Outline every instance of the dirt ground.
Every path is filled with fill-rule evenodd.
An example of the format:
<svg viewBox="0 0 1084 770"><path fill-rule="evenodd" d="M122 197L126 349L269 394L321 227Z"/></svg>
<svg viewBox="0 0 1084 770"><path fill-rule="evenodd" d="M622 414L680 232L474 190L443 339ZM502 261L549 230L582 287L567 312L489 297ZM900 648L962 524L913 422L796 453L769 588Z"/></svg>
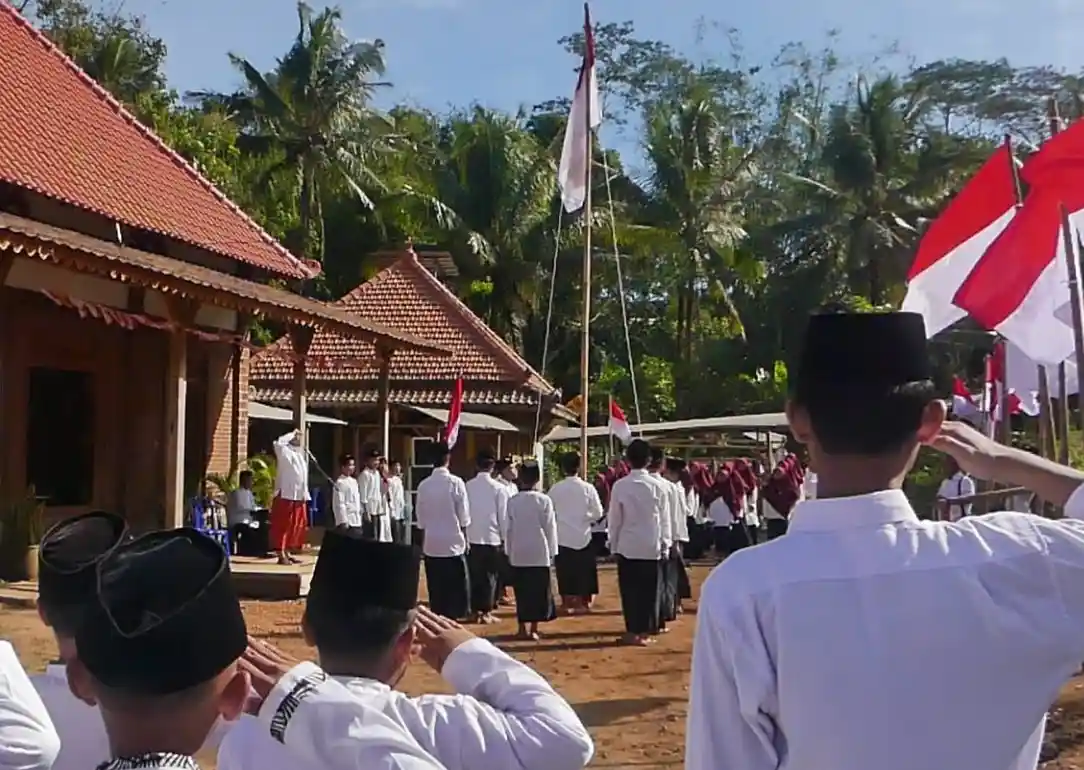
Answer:
<svg viewBox="0 0 1084 770"><path fill-rule="evenodd" d="M695 602L689 603L689 610L653 648L625 648L614 644L621 627L615 573L612 565L603 565L600 576L601 592L594 615L560 619L543 627L541 642L523 642L510 639L515 629L513 612L501 610L501 623L474 629L545 675L573 705L591 731L596 743L596 757L591 767L636 770L643 768L681 768L691 648L695 619ZM1044 755L1051 760L1043 765L1044 770L1081 770L1084 766L1084 677L1078 677L1066 686L1052 714ZM312 657L299 632L302 602L245 602L249 630L298 657ZM0 637L11 640L28 670L41 670L55 652L50 636L33 610L0 607ZM411 693L448 691L437 674L418 662L407 675L402 688ZM701 564L690 570L695 593L711 567ZM201 758L203 768L213 768L212 758Z"/></svg>

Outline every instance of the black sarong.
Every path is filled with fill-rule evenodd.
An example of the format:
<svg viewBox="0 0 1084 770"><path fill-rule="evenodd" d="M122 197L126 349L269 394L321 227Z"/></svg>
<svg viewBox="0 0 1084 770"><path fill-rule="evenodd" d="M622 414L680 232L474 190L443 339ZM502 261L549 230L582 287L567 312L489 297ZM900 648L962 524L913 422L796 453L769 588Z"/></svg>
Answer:
<svg viewBox="0 0 1084 770"><path fill-rule="evenodd" d="M676 620L677 616L677 587L678 583L677 572L672 554L660 560L661 584L660 609L660 617L661 625L664 626L669 622Z"/></svg>
<svg viewBox="0 0 1084 770"><path fill-rule="evenodd" d="M425 556L425 568L430 608L436 613L445 617L456 620L466 617L470 609L470 589L466 557L460 555L444 557Z"/></svg>
<svg viewBox="0 0 1084 770"><path fill-rule="evenodd" d="M485 544L471 544L467 559L470 575L471 597L471 611L475 613L490 613L496 606L499 575L502 562L502 554L498 546Z"/></svg>
<svg viewBox="0 0 1084 770"><path fill-rule="evenodd" d="M560 546L555 561L558 589L560 596L589 598L599 593L597 567L594 549L589 544L581 549L577 549Z"/></svg>
<svg viewBox="0 0 1084 770"><path fill-rule="evenodd" d="M767 540L772 540L787 533L788 523L786 519L766 518Z"/></svg>
<svg viewBox="0 0 1084 770"><path fill-rule="evenodd" d="M716 524L713 528L713 546L718 556L727 556L731 551L733 543L732 527L729 525L720 526Z"/></svg>
<svg viewBox="0 0 1084 770"><path fill-rule="evenodd" d="M675 549L672 555L673 568L676 574L676 596L678 600L692 599L691 586L684 556L685 543L679 543Z"/></svg>
<svg viewBox="0 0 1084 770"><path fill-rule="evenodd" d="M604 558L610 556L610 551L607 545L608 535L607 531L593 531L591 537L591 547L595 554L596 558Z"/></svg>
<svg viewBox="0 0 1084 770"><path fill-rule="evenodd" d="M618 555L616 559L617 564L619 589L626 630L629 634L646 635L658 633L660 626L659 612L661 603L661 575L660 562L656 560L631 559Z"/></svg>
<svg viewBox="0 0 1084 770"><path fill-rule="evenodd" d="M512 575L512 582L515 598L517 620L521 623L530 623L547 622L557 618L550 569L546 567L512 567L511 569Z"/></svg>

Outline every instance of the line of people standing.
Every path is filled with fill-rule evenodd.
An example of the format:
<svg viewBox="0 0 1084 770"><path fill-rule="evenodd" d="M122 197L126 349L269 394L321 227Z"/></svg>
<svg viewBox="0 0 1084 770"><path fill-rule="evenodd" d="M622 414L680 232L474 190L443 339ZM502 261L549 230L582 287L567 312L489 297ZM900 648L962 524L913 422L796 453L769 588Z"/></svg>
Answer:
<svg viewBox="0 0 1084 770"><path fill-rule="evenodd" d="M338 475L334 483L331 508L335 529L357 529L363 537L382 542L407 543L409 515L399 462L382 457L377 449L369 449L364 456L364 465L358 473L355 457L347 453L340 457Z"/></svg>

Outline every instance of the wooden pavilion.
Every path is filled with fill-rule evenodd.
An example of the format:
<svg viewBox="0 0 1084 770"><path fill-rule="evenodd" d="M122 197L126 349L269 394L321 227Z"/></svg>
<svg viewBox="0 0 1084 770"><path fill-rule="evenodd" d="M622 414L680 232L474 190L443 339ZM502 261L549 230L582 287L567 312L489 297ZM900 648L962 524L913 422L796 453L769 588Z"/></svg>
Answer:
<svg viewBox="0 0 1084 770"><path fill-rule="evenodd" d="M460 473L470 473L475 452L485 446L509 454L534 455L536 421L539 417L543 433L557 420L575 419L560 403L560 393L446 287L435 273L442 261L407 247L389 265L334 304L337 309L398 328L452 350L451 358L417 350L385 356L370 342L348 339L330 329L317 334L309 347L307 404L348 422L348 426L329 431L329 440L315 454L330 472L337 454L373 446L402 461L413 489L431 467L425 452L446 422L456 378L464 379L464 393L461 437L453 455L453 468ZM254 358L250 378L254 401L283 406L291 400L291 373L285 362L297 349L285 337Z"/></svg>
<svg viewBox="0 0 1084 770"><path fill-rule="evenodd" d="M273 279L295 287L320 271L290 254L189 164L141 124L14 9L0 0L0 496L22 495L30 484L46 500L51 520L96 508L122 512L136 530L183 524L187 497L200 493L206 472L227 472L246 452L250 322L259 316L284 324L300 350L317 334L330 333L389 351L408 350L438 356L448 354L442 346L268 284ZM287 389L299 420L303 419L306 358L293 355L282 363L293 385Z"/></svg>

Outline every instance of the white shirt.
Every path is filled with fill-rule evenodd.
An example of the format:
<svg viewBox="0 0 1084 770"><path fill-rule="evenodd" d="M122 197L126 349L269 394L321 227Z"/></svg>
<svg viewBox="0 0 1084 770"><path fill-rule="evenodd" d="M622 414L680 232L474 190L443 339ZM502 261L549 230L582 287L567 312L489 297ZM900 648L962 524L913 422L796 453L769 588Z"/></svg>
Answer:
<svg viewBox="0 0 1084 770"><path fill-rule="evenodd" d="M423 550L424 555L438 557L457 556L465 553L467 543L463 533L471 521L469 504L464 481L444 467L434 469L430 475L418 485L415 503L416 525L424 531Z"/></svg>
<svg viewBox="0 0 1084 770"><path fill-rule="evenodd" d="M314 664L305 662L296 666L285 674L265 700L255 718L245 717L224 737L219 749L219 768L224 759L236 767L237 758L226 748L232 737L247 722L246 733L254 738L265 738L273 746L284 751L286 767L305 766L330 770L442 770L442 766L399 724L377 707L357 697Z"/></svg>
<svg viewBox="0 0 1084 770"><path fill-rule="evenodd" d="M900 770L970 768L989 770L1035 768L1046 710L1084 658L1084 521L1084 486L1065 505L1066 520L1053 521L1026 514L1003 512L949 522L919 521L902 491L803 502L794 509L787 536L734 554L713 571L702 588L693 656L686 754L687 770L724 768L810 770Z"/></svg>
<svg viewBox="0 0 1084 770"><path fill-rule="evenodd" d="M23 668L11 644L6 641L0 641L0 770L48 770L54 763L60 751L60 740L46 708Z"/></svg>
<svg viewBox="0 0 1084 770"><path fill-rule="evenodd" d="M362 513L368 515L372 518L376 540L382 542L392 542L392 535L387 503L384 493L383 478L380 472L374 468L363 468L358 477L358 482Z"/></svg>
<svg viewBox="0 0 1084 770"><path fill-rule="evenodd" d="M603 517L603 508L597 491L593 486L577 476L568 476L552 486L548 493L556 513L558 542L561 547L579 550L588 546L591 539L592 525Z"/></svg>
<svg viewBox="0 0 1084 770"><path fill-rule="evenodd" d="M291 443L295 437L295 433L291 432L276 439L273 446L277 461L276 468L276 487L277 493L282 499L292 501L308 501L309 497L308 484L308 462L306 453L304 449Z"/></svg>
<svg viewBox="0 0 1084 770"><path fill-rule="evenodd" d="M361 512L361 501L358 481L349 475L342 475L335 482L333 490L332 509L336 526L361 527L363 523Z"/></svg>
<svg viewBox="0 0 1084 770"><path fill-rule="evenodd" d="M464 484L469 502L470 520L466 533L469 543L476 544L499 546L503 540L508 499L510 495L507 486L499 482L489 472L481 472Z"/></svg>
<svg viewBox="0 0 1084 770"><path fill-rule="evenodd" d="M336 678L366 707L379 710L404 729L448 770L580 770L593 756L593 743L585 727L566 701L540 675L479 637L458 646L447 658L440 675L460 694L410 697L372 679ZM243 719L223 741L218 756L218 770L317 770L325 765L299 765L285 749L263 732L255 720Z"/></svg>
<svg viewBox="0 0 1084 770"><path fill-rule="evenodd" d="M673 542L689 542L687 522L688 512L686 506L687 502L684 489L680 483L662 477L663 482L667 485L666 490L668 495L672 538Z"/></svg>
<svg viewBox="0 0 1084 770"><path fill-rule="evenodd" d="M668 545L664 546L662 529L663 517L666 512L664 491L657 477L652 477L645 469L634 469L613 484L608 514L610 548L613 553L630 559L657 560L667 552Z"/></svg>
<svg viewBox="0 0 1084 770"><path fill-rule="evenodd" d="M226 504L228 525L233 526L249 523L252 519L252 513L258 509L252 490L238 487L229 493Z"/></svg>
<svg viewBox="0 0 1084 770"><path fill-rule="evenodd" d="M401 476L394 475L387 478L390 517L394 520L401 520L405 518L406 507L405 492Z"/></svg>
<svg viewBox="0 0 1084 770"><path fill-rule="evenodd" d="M734 521L733 511L723 497L719 496L712 500L708 507L708 519L717 527L730 527Z"/></svg>
<svg viewBox="0 0 1084 770"><path fill-rule="evenodd" d="M653 472L648 475L659 487L662 492L660 516L660 530L662 557L667 556L674 541L674 521L676 517L674 509L674 500L670 482L659 474Z"/></svg>
<svg viewBox="0 0 1084 770"><path fill-rule="evenodd" d="M505 551L512 567L549 567L558 551L558 535L556 517L553 504L549 497L538 491L531 490L519 492L508 501Z"/></svg>
<svg viewBox="0 0 1084 770"><path fill-rule="evenodd" d="M52 766L54 770L88 770L110 759L112 755L107 734L98 708L90 706L79 700L72 693L68 683L66 666L49 664L44 674L31 675L30 679L50 717L58 735L60 743L59 753Z"/></svg>
<svg viewBox="0 0 1084 770"><path fill-rule="evenodd" d="M969 497L976 494L976 485L972 478L961 471L957 471L954 475L946 479L940 484L937 494L937 499L950 500L963 497ZM948 505L949 521L957 521L965 516L970 516L972 512L972 503L961 505Z"/></svg>

